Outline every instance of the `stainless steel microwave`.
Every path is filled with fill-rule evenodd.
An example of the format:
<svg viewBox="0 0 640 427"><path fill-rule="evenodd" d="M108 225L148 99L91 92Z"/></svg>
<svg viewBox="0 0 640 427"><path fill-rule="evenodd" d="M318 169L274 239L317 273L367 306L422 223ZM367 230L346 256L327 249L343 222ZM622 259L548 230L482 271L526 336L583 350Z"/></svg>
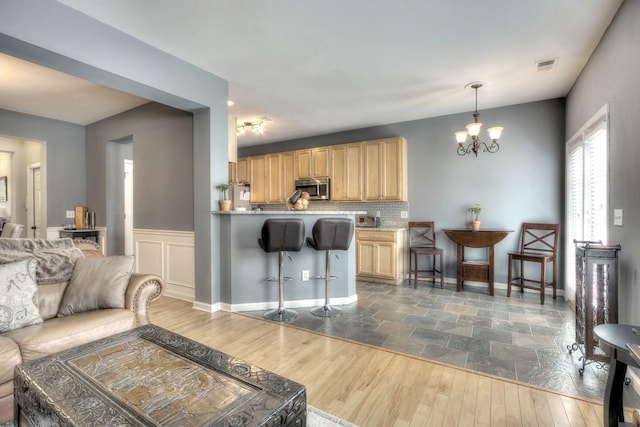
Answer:
<svg viewBox="0 0 640 427"><path fill-rule="evenodd" d="M309 200L330 200L330 179L327 177L319 177L317 178L313 178L299 179L295 181L295 189L309 194Z"/></svg>

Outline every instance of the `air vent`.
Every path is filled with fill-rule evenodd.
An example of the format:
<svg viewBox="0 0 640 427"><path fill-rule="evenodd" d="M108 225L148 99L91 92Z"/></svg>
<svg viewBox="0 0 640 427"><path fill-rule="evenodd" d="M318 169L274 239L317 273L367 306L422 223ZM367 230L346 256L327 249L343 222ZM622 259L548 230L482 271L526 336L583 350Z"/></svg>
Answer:
<svg viewBox="0 0 640 427"><path fill-rule="evenodd" d="M558 60L558 57L555 58L547 59L536 61L536 71L548 71L552 69L556 64Z"/></svg>

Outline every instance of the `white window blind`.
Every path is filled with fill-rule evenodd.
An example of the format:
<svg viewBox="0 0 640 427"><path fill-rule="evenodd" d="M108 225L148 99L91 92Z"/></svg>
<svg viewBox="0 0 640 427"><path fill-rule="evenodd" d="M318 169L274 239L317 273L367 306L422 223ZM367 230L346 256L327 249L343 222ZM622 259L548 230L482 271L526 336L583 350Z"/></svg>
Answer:
<svg viewBox="0 0 640 427"><path fill-rule="evenodd" d="M565 249L566 259L566 282L569 292L565 295L572 299L575 288L575 249L574 240L602 241L607 244L608 234L607 226L608 218L608 131L607 127L608 109L605 105L567 144L566 181L566 245Z"/></svg>

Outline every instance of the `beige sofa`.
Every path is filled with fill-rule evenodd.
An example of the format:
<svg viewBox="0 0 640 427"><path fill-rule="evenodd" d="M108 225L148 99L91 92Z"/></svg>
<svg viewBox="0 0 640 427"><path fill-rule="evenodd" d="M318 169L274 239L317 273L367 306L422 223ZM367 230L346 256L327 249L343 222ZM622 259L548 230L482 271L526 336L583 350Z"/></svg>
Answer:
<svg viewBox="0 0 640 427"><path fill-rule="evenodd" d="M124 308L98 309L57 317L60 310L69 281L43 284L38 280L37 289L39 308L42 323L0 333L0 424L7 423L13 419L13 380L14 368L17 364L34 359L149 323L147 307L161 296L164 286L162 279L156 275L132 273L127 279ZM76 241L71 246L75 252L77 247L83 251L80 257L102 257L99 246L90 241Z"/></svg>

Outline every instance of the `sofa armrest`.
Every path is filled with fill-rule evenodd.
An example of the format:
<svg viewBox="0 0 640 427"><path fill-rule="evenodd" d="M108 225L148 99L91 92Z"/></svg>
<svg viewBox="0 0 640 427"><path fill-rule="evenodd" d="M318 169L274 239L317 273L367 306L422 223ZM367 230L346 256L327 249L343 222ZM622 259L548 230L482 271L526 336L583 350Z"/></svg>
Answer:
<svg viewBox="0 0 640 427"><path fill-rule="evenodd" d="M145 325L149 323L148 311L148 307L150 303L156 300L162 295L164 288L164 283L161 277L154 274L147 274L133 273L130 279L125 298L125 308L129 309L135 313L137 326Z"/></svg>

